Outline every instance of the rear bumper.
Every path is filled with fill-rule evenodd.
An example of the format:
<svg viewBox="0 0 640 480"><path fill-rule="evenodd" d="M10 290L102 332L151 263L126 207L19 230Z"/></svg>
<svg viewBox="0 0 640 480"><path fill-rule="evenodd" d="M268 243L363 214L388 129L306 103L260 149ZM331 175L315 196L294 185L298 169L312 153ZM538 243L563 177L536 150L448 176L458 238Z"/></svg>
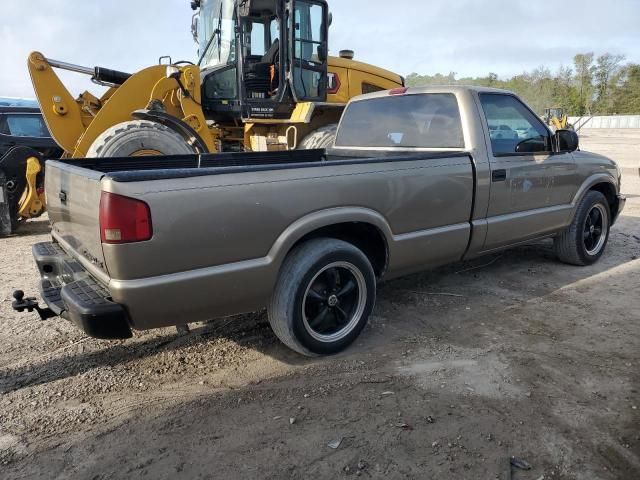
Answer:
<svg viewBox="0 0 640 480"><path fill-rule="evenodd" d="M58 244L49 242L33 245L33 254L41 276L41 294L50 309L57 315L69 320L91 337L110 340L132 338L127 311L120 305L112 301L109 293L105 288L86 272L82 265L66 254Z"/></svg>

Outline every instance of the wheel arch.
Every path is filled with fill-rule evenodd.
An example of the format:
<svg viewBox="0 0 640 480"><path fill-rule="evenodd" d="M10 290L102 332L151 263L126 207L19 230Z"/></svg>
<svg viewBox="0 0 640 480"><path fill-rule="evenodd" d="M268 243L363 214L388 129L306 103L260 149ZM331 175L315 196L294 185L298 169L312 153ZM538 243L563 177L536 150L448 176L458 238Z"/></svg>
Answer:
<svg viewBox="0 0 640 480"><path fill-rule="evenodd" d="M617 195L618 191L616 180L609 174L602 173L590 176L582 185L575 196L572 203L573 207L571 218L575 216L580 203L587 193L591 191L597 191L603 194L607 200L609 204L612 222L615 218L618 210L618 199Z"/></svg>
<svg viewBox="0 0 640 480"><path fill-rule="evenodd" d="M297 246L311 239L324 237L342 240L352 244L361 250L372 263L376 277L381 278L386 271L389 264L389 245L392 238L391 229L382 215L372 210L354 207L355 208L339 208L315 212L300 219L290 226L276 241L269 255L280 267L288 254Z"/></svg>
<svg viewBox="0 0 640 480"><path fill-rule="evenodd" d="M178 134L191 146L200 154L210 153L204 140L192 127L182 120L164 112L145 109L140 109L132 113L133 119L145 120L155 122L165 126Z"/></svg>
<svg viewBox="0 0 640 480"><path fill-rule="evenodd" d="M603 194L607 200L609 206L611 218L612 223L613 223L618 211L618 201L617 192L615 187L612 183L606 182L602 182L594 185L588 191L597 191Z"/></svg>

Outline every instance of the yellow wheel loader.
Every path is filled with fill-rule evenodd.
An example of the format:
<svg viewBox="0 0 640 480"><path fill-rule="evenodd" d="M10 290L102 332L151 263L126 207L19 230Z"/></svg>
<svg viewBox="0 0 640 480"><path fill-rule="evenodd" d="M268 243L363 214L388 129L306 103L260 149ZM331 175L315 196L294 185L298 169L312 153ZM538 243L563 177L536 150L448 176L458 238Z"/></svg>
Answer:
<svg viewBox="0 0 640 480"><path fill-rule="evenodd" d="M342 111L350 99L357 95L404 86L404 78L389 71L353 60L353 51L341 51L339 57L328 56L328 39L331 17L326 0L198 0L190 2L195 12L192 30L199 45L199 63L165 61L134 74L130 74L99 67L89 68L50 59L38 51L29 55L28 66L34 88L48 128L68 159L90 157L118 157L242 151L269 151L322 148L332 143ZM56 74L57 68L90 76L93 81L109 88L100 98L86 91L75 99ZM45 210L44 203L38 214L34 209L22 208L33 217Z"/></svg>
<svg viewBox="0 0 640 480"><path fill-rule="evenodd" d="M569 118L564 109L560 107L553 107L545 110L545 114L543 118L548 126L555 130L568 129L574 130L574 126L569 123Z"/></svg>

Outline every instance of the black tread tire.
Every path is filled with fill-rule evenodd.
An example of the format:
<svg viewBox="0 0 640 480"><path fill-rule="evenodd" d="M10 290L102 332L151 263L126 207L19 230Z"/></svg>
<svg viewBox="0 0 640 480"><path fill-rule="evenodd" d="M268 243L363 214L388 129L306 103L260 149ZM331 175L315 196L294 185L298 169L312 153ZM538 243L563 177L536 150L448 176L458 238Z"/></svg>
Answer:
<svg viewBox="0 0 640 480"><path fill-rule="evenodd" d="M601 193L597 191L589 191L582 199L577 209L573 220L569 227L554 239L554 245L557 258L564 263L577 266L586 266L591 265L597 262L605 252L610 233L611 223L611 210L608 202L605 196ZM589 255L586 250L582 236L583 232L582 229L587 215L598 202L603 205L608 216L607 229L605 243L596 255Z"/></svg>
<svg viewBox="0 0 640 480"><path fill-rule="evenodd" d="M194 149L176 132L165 126L155 122L143 120L133 120L114 125L98 136L87 153L88 158L128 157L138 151L145 149L158 151L165 155L195 154Z"/></svg>
<svg viewBox="0 0 640 480"><path fill-rule="evenodd" d="M307 135L300 143L297 150L325 149L333 147L338 129L338 124L331 124L320 128Z"/></svg>
<svg viewBox="0 0 640 480"><path fill-rule="evenodd" d="M376 295L376 278L371 263L364 253L350 243L330 238L320 238L308 241L298 246L288 255L283 264L268 310L269 323L276 336L287 346L300 354L311 357L336 354L346 349L356 340L366 325L375 303ZM359 322L348 335L340 340L330 343L319 342L308 334L304 327L302 309L303 298L309 284L318 271L335 261L348 261L360 270L364 277L367 288L366 308Z"/></svg>

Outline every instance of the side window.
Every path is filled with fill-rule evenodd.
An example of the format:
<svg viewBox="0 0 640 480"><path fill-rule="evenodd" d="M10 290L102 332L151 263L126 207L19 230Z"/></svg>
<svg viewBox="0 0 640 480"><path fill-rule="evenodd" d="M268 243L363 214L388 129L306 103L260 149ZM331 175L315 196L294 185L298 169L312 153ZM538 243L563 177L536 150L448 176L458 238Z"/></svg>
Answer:
<svg viewBox="0 0 640 480"><path fill-rule="evenodd" d="M315 49L323 40L323 10L322 6L301 1L296 4L295 15L296 45L296 58L312 61L316 53Z"/></svg>
<svg viewBox="0 0 640 480"><path fill-rule="evenodd" d="M480 94L480 99L489 128L493 153L495 156L544 152L550 151L550 143L549 132L539 119L521 102L515 96L499 94Z"/></svg>
<svg viewBox="0 0 640 480"><path fill-rule="evenodd" d="M231 100L236 99L238 95L237 88L237 70L234 66L233 68L224 69L210 74L205 78L204 85L204 92L205 98L215 100Z"/></svg>
<svg viewBox="0 0 640 480"><path fill-rule="evenodd" d="M44 138L51 137L42 117L39 115L25 114L18 114L16 115L6 115L6 126L3 130L7 132L9 135L17 137L23 137Z"/></svg>
<svg viewBox="0 0 640 480"><path fill-rule="evenodd" d="M327 64L326 59L320 53L326 41L326 27L325 23L326 13L326 5L306 0L296 0L295 5L295 10L293 18L294 46L293 76L295 93L298 99L311 100L324 100L326 96L326 87Z"/></svg>

